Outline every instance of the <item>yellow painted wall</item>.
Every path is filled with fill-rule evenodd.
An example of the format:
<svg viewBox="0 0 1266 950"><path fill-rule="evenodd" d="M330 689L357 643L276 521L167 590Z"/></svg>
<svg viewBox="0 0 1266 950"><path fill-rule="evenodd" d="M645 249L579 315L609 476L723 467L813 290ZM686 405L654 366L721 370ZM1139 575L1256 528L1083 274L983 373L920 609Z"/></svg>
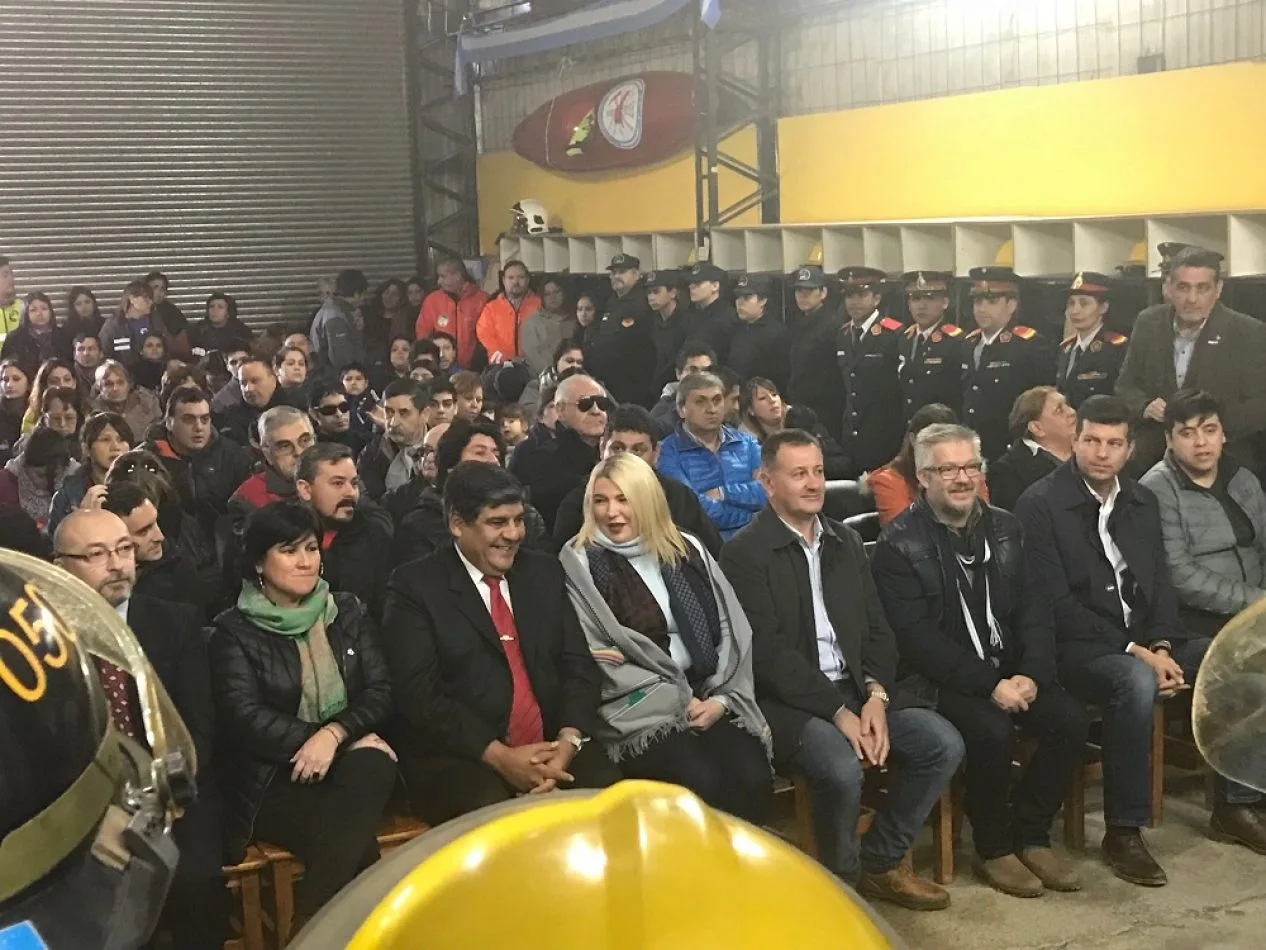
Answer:
<svg viewBox="0 0 1266 950"><path fill-rule="evenodd" d="M1088 216L1266 209L1266 62L1238 64L975 94L781 119L779 134L782 223L993 216Z"/></svg>
<svg viewBox="0 0 1266 950"><path fill-rule="evenodd" d="M520 198L536 198L551 212L551 224L562 225L569 233L631 233L657 230L692 229L695 224L694 170L693 152L684 152L680 158L642 169L587 175L567 175L543 169L510 151L481 154L477 166L481 248L486 254L495 252L497 235L509 228L512 218L510 207ZM726 152L755 165L755 132L746 128L725 144ZM720 178L723 207L751 192L751 184L724 170ZM758 209L734 223L759 223Z"/></svg>

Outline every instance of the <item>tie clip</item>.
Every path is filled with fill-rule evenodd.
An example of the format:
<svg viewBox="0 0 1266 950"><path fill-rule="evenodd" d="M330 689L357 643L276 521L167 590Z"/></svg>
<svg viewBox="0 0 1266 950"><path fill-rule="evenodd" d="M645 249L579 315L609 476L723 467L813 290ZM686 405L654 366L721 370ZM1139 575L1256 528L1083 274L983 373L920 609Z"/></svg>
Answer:
<svg viewBox="0 0 1266 950"><path fill-rule="evenodd" d="M512 636L505 636L503 635L498 638L504 642L512 642L515 638Z"/></svg>

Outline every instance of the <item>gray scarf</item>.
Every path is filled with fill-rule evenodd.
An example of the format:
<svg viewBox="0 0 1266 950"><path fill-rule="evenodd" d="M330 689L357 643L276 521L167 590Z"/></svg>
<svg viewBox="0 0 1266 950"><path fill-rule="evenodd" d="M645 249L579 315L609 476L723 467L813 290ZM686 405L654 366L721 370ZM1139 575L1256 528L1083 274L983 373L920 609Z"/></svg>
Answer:
<svg viewBox="0 0 1266 950"><path fill-rule="evenodd" d="M710 554L691 535L683 535L702 558L718 609L721 631L716 672L692 688L686 676L663 649L641 633L620 624L598 590L591 573L587 553L568 543L559 555L567 577L567 590L602 678L600 714L603 730L595 737L604 743L613 762L639 754L661 736L690 728L685 710L693 697L723 696L736 725L761 740L769 757L772 751L770 730L755 701L751 649L753 633L736 595Z"/></svg>

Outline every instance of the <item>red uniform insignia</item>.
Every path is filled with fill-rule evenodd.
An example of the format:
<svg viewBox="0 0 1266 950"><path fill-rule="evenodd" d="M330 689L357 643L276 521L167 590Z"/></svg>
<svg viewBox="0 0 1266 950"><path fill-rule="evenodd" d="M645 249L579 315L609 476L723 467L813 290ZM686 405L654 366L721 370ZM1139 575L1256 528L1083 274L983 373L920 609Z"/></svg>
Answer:
<svg viewBox="0 0 1266 950"><path fill-rule="evenodd" d="M894 318L890 317L882 317L878 324L889 331L898 331L903 329L903 324Z"/></svg>
<svg viewBox="0 0 1266 950"><path fill-rule="evenodd" d="M1024 326L1016 326L1012 328L1013 335L1025 340L1030 340L1036 336L1036 331L1030 327Z"/></svg>
<svg viewBox="0 0 1266 950"><path fill-rule="evenodd" d="M951 324L942 324L939 329L941 333L952 338L955 338L963 334L962 329L955 325Z"/></svg>
<svg viewBox="0 0 1266 950"><path fill-rule="evenodd" d="M1122 334L1112 331L1105 331L1102 335L1104 341L1111 345L1121 345L1127 343L1129 338Z"/></svg>

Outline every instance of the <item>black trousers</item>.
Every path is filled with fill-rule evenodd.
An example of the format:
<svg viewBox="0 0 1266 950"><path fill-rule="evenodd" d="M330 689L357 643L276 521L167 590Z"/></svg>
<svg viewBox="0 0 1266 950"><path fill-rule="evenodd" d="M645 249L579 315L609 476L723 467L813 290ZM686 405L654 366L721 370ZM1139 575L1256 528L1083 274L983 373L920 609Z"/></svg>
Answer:
<svg viewBox="0 0 1266 950"><path fill-rule="evenodd" d="M1062 803L1075 770L1082 762L1089 721L1085 708L1055 684L1040 688L1036 699L1026 712L1011 715L998 707L987 697L970 696L941 689L937 711L958 729L965 743L966 800L965 810L972 827L974 843L979 856L987 861L1030 847L1049 847L1051 822ZM1017 728L1036 737L1039 745L1018 784L1011 790L1011 772Z"/></svg>
<svg viewBox="0 0 1266 950"><path fill-rule="evenodd" d="M519 792L504 781L494 769L480 761L455 757L429 757L425 758L402 758L401 762L413 812L420 820L436 825L470 812L514 798ZM568 769L576 781L567 788L602 788L617 783L622 776L599 744L591 741L585 744L573 759Z"/></svg>
<svg viewBox="0 0 1266 950"><path fill-rule="evenodd" d="M623 759L620 764L624 777L632 779L648 779L680 785L692 791L710 805L757 825L766 822L772 802L772 774L762 742L727 719L721 719L704 732L690 729L667 734L651 743L641 754Z"/></svg>
<svg viewBox="0 0 1266 950"><path fill-rule="evenodd" d="M228 935L229 902L223 876L224 848L221 826L221 802L212 789L200 790L201 797L173 824L173 838L179 850L179 861L167 896L158 930L171 934L173 946L182 950L221 950Z"/></svg>
<svg viewBox="0 0 1266 950"><path fill-rule="evenodd" d="M392 760L380 750L365 748L346 752L337 757L323 781L315 783L292 783L289 768L279 769L264 797L255 822L254 838L284 847L305 863L305 872L295 888L296 916L305 922L354 877L378 859L377 832L397 774Z"/></svg>

